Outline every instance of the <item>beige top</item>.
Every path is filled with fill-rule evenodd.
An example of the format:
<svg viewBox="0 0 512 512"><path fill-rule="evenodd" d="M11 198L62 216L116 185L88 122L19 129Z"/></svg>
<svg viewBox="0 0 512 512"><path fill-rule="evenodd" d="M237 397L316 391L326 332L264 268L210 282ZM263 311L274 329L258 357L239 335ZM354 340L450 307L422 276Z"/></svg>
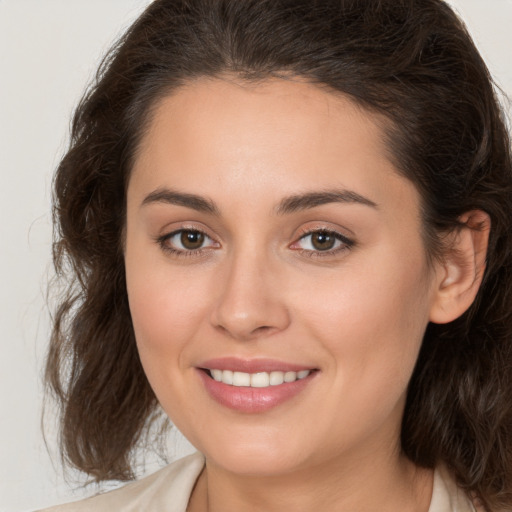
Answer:
<svg viewBox="0 0 512 512"><path fill-rule="evenodd" d="M40 512L156 512L186 512L187 505L194 485L204 466L204 459L201 453L197 452L179 460L143 479L133 482L115 490L76 502L45 509ZM476 512L468 497L457 486L446 470L440 468L435 471L434 478L432 499L428 512Z"/></svg>

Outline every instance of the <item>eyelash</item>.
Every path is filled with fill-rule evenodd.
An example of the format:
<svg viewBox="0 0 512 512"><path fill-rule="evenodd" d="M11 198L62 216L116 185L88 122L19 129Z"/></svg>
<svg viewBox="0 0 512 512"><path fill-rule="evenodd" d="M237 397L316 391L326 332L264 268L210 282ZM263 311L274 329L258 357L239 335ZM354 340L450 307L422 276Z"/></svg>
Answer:
<svg viewBox="0 0 512 512"><path fill-rule="evenodd" d="M340 233L330 229L318 228L304 231L293 245L310 236L318 233L322 233L334 237L337 241L342 242L340 246L334 249L328 249L324 251L318 250L302 249L298 248L294 250L307 257L312 258L318 258L331 257L353 248L355 242ZM185 250L181 249L177 249L169 245L168 241L177 235L186 232L201 234L208 239L214 241L208 234L201 230L196 228L182 228L161 236L155 239L163 251L176 257L188 257L201 256L206 251L210 250L212 247L201 247L197 249Z"/></svg>
<svg viewBox="0 0 512 512"><path fill-rule="evenodd" d="M156 241L164 252L176 257L188 257L199 256L209 249L208 247L201 247L197 249L188 250L178 249L171 246L167 243L170 240L175 236L185 232L195 233L203 235L206 238L213 241L213 239L206 233L202 230L195 228L181 228L165 235L158 237Z"/></svg>
<svg viewBox="0 0 512 512"><path fill-rule="evenodd" d="M321 228L317 228L313 229L310 229L303 231L297 241L292 244L296 245L299 241L303 240L309 236L320 233L333 237L342 244L340 246L334 249L328 249L323 251L319 250L299 249L293 249L299 252L304 256L311 258L321 258L332 257L340 254L353 248L355 244L355 242L338 232L331 229Z"/></svg>

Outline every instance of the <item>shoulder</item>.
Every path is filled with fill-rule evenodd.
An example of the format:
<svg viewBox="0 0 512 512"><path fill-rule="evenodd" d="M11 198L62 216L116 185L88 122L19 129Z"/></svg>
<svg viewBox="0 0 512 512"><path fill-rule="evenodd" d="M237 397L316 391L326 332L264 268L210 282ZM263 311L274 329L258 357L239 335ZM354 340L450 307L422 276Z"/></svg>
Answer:
<svg viewBox="0 0 512 512"><path fill-rule="evenodd" d="M185 512L192 489L204 465L204 458L201 453L198 452L178 460L166 467L140 480L135 481L120 488L79 501L45 509L38 512L82 512L94 510L96 512L133 512L142 510L149 512L164 510L171 512Z"/></svg>
<svg viewBox="0 0 512 512"><path fill-rule="evenodd" d="M430 507L428 512L484 512L484 510L467 495L465 491L458 486L449 470L444 466L440 466L435 470L434 477L434 481L432 498Z"/></svg>

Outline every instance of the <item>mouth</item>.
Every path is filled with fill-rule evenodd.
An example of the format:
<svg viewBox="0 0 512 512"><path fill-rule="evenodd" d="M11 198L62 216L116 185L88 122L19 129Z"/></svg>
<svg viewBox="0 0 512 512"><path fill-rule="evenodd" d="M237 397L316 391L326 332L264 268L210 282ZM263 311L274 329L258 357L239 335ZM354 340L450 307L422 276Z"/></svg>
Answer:
<svg viewBox="0 0 512 512"><path fill-rule="evenodd" d="M290 383L307 378L315 369L295 371L279 371L248 373L239 371L216 369L209 369L203 368L202 370L214 380L230 386L238 387L267 388L273 386L279 386L286 383Z"/></svg>
<svg viewBox="0 0 512 512"><path fill-rule="evenodd" d="M320 373L320 369L273 360L265 359L246 360L235 358L221 358L203 362L195 368L206 391L211 398L220 405L241 413L262 413L273 409L286 402L299 403L294 401L298 395L304 396L308 389L315 386L316 376Z"/></svg>

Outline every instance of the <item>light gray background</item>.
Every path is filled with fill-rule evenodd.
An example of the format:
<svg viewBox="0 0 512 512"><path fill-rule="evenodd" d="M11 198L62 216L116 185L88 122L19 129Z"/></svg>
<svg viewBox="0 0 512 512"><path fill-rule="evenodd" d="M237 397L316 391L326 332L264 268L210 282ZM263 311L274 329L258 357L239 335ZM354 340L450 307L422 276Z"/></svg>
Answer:
<svg viewBox="0 0 512 512"><path fill-rule="evenodd" d="M49 324L45 295L47 281L51 274L50 256L51 240L50 190L52 173L66 146L70 115L101 57L110 45L150 1L143 0L0 0L0 312L0 331L2 347L0 362L0 512L21 512L78 498L95 489L79 489L76 493L64 479L55 450L55 439L50 431L48 443L54 461L49 457L42 437L40 421L42 398L42 360L48 338ZM512 96L512 0L452 0L453 4L465 19L494 76L505 91ZM180 456L192 449L179 438L172 438L170 443ZM147 471L155 470L159 461L151 461ZM71 487L76 480L77 475L71 474Z"/></svg>

